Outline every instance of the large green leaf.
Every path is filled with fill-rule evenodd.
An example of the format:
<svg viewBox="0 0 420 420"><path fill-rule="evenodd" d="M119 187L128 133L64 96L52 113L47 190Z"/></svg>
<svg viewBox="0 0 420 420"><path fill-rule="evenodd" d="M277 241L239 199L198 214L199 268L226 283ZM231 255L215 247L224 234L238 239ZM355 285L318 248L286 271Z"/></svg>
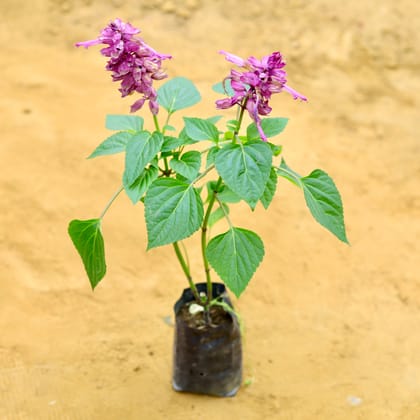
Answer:
<svg viewBox="0 0 420 420"><path fill-rule="evenodd" d="M275 194L277 186L277 179L278 177L275 169L271 167L270 175L267 181L265 189L261 197L260 196L260 201L266 210L269 206Z"/></svg>
<svg viewBox="0 0 420 420"><path fill-rule="evenodd" d="M196 178L199 172L201 164L201 156L200 152L196 151L189 151L184 154L178 158L173 158L169 163L170 167L179 174L189 180L192 180Z"/></svg>
<svg viewBox="0 0 420 420"><path fill-rule="evenodd" d="M282 132L285 128L287 124L288 120L287 118L266 118L261 120L261 125L264 132L267 138L273 137ZM261 137L259 133L255 123L251 123L247 128L247 136L248 140L259 140Z"/></svg>
<svg viewBox="0 0 420 420"><path fill-rule="evenodd" d="M215 161L216 167L218 172L228 186L238 195L246 201L253 209L264 192L270 172L272 160L272 154L270 146L263 142L259 141L243 144L229 144L223 148L217 153Z"/></svg>
<svg viewBox="0 0 420 420"><path fill-rule="evenodd" d="M123 177L123 184L126 192L131 201L135 204L139 201L153 181L158 177L159 172L158 168L154 166L149 166L151 167L145 169L135 181L134 183L128 184L125 173Z"/></svg>
<svg viewBox="0 0 420 420"><path fill-rule="evenodd" d="M92 153L88 158L93 158L98 156L115 154L121 152L125 151L128 141L133 137L132 133L125 131L121 131L112 135L102 142Z"/></svg>
<svg viewBox="0 0 420 420"><path fill-rule="evenodd" d="M103 237L101 233L100 219L92 219L88 220L72 220L69 225L68 232L82 260L92 288L93 290L106 273L106 267Z"/></svg>
<svg viewBox="0 0 420 420"><path fill-rule="evenodd" d="M191 117L184 117L185 126L185 130L188 137L196 141L209 140L217 141L219 136L218 128L211 122L207 120L199 118Z"/></svg>
<svg viewBox="0 0 420 420"><path fill-rule="evenodd" d="M344 222L342 201L339 193L332 179L323 170L316 169L308 176L301 178L306 203L313 216L318 222L332 233L343 242L348 243L346 235Z"/></svg>
<svg viewBox="0 0 420 420"><path fill-rule="evenodd" d="M141 174L145 168L156 155L158 153L163 142L163 137L161 133L155 132L151 134L145 130L133 136L133 137L126 146L125 169L124 177L126 181L126 185L132 185Z"/></svg>
<svg viewBox="0 0 420 420"><path fill-rule="evenodd" d="M105 125L107 129L114 130L136 131L141 131L143 128L144 119L142 117L134 115L106 115L106 121Z"/></svg>
<svg viewBox="0 0 420 420"><path fill-rule="evenodd" d="M233 227L228 231L213 238L207 245L206 254L211 265L230 290L238 297L245 289L264 256L264 246L262 241L256 233L245 229Z"/></svg>
<svg viewBox="0 0 420 420"><path fill-rule="evenodd" d="M162 178L154 181L147 191L145 199L145 214L148 237L148 249L178 241L183 239L189 236L199 229L203 218L203 204L199 194L192 185L176 179L168 178Z"/></svg>
<svg viewBox="0 0 420 420"><path fill-rule="evenodd" d="M176 77L167 82L158 89L158 101L161 106L167 110L169 114L181 109L189 107L197 103L202 99L197 89L191 81L183 77Z"/></svg>

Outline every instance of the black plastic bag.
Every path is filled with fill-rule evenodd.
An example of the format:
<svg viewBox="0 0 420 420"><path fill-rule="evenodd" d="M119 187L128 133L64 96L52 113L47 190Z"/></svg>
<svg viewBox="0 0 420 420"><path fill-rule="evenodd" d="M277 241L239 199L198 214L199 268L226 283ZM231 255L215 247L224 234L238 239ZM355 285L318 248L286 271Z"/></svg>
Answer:
<svg viewBox="0 0 420 420"><path fill-rule="evenodd" d="M233 396L238 392L242 379L242 351L240 327L237 317L231 311L225 311L221 306L215 305L210 307L210 324L203 311L191 316L188 306L195 301L190 288L184 290L180 298L174 306L175 318L174 360L173 377L173 387L176 391L180 391L224 397ZM232 305L227 295L225 285L218 283L213 283L213 298L221 298L220 300L232 307ZM196 285L199 293L206 292L206 283L200 283Z"/></svg>

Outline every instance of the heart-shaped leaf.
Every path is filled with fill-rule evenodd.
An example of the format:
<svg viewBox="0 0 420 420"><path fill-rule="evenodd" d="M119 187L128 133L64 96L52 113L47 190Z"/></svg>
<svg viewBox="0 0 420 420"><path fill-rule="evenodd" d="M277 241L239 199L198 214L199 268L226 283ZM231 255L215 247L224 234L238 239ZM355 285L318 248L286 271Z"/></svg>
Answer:
<svg viewBox="0 0 420 420"><path fill-rule="evenodd" d="M229 144L220 150L217 154L215 160L216 167L218 172L230 189L246 201L253 209L264 192L269 176L272 162L272 154L270 146L263 142L259 141L243 144Z"/></svg>
<svg viewBox="0 0 420 420"><path fill-rule="evenodd" d="M213 238L207 245L206 254L211 265L230 290L238 297L244 291L264 256L264 246L262 241L256 233L245 229L233 227L228 231Z"/></svg>
<svg viewBox="0 0 420 420"><path fill-rule="evenodd" d="M145 212L146 224L148 235L148 249L163 245L172 243L183 239L189 236L199 229L203 218L203 204L200 195L192 185L177 179L167 178L162 178L154 181L147 191L145 199Z"/></svg>

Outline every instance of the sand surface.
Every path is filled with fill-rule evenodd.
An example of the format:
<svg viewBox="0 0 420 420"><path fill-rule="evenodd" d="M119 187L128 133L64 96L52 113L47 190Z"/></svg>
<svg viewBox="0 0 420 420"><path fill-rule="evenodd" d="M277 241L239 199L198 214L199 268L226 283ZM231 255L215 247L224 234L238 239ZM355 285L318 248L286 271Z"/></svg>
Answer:
<svg viewBox="0 0 420 420"><path fill-rule="evenodd" d="M0 419L101 419L307 419L420 420L420 280L419 276L420 204L419 116L420 93L420 3L416 0L391 1L275 0L98 1L94 0L1 0L0 129L1 176L0 193ZM70 219L96 217L118 186L123 164L122 155L92 160L83 159L109 134L104 127L104 114L127 113L132 99L122 100L104 68L105 61L96 50L75 49L72 43L93 38L115 16L142 28L145 41L175 58L165 66L171 76L185 75L193 80L206 98L194 112L201 117L216 114L211 85L224 77L230 66L216 52L222 48L242 56L261 56L279 49L287 58L290 85L310 98L307 104L294 102L286 93L275 97L273 115L291 118L281 139L288 164L303 175L318 167L332 175L342 194L350 246L345 246L312 220L299 190L284 180L269 213L241 208L231 213L236 225L256 229L266 244L266 257L244 295L235 303L246 323L244 346L244 386L234 399L220 399L176 393L171 389L172 306L186 283L169 246L147 252L142 206L135 206L123 195L107 214L103 227L109 269L104 282L92 293L78 256L65 232ZM195 275L200 277L199 251L191 253Z"/></svg>

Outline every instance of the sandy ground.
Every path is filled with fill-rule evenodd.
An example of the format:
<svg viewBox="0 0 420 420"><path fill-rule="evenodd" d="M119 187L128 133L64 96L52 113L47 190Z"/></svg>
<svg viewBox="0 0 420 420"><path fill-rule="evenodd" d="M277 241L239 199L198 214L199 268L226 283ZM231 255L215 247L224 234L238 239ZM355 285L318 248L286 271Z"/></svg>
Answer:
<svg viewBox="0 0 420 420"><path fill-rule="evenodd" d="M419 276L420 202L420 142L418 134L420 91L420 4L417 0L340 2L332 0L188 1L1 0L0 144L2 168L0 195L0 419L27 419L365 419L420 420L420 280ZM309 97L308 104L293 102L286 93L274 99L275 116L289 116L290 123L283 135L284 154L290 166L305 175L318 166L330 173L341 190L351 248L339 242L312 220L297 189L284 181L269 213L238 210L231 215L239 227L255 227L266 243L266 258L249 287L236 305L246 323L244 350L245 384L233 400L174 393L170 387L172 328L166 321L185 283L169 246L147 253L142 209L123 196L109 212L103 225L109 270L105 281L92 293L77 254L65 232L69 219L97 217L118 185L123 162L121 156L86 161L85 157L108 135L103 125L106 113L127 113L132 99L121 100L98 52L74 49L73 42L92 38L109 20L119 16L142 28L144 39L160 51L170 53L175 57L166 67L171 76L184 75L194 80L206 98L196 111L200 117L215 113L210 85L224 77L230 66L215 51L225 49L243 56L260 56L280 49L288 60L289 84ZM192 255L196 274L199 269L199 252Z"/></svg>

